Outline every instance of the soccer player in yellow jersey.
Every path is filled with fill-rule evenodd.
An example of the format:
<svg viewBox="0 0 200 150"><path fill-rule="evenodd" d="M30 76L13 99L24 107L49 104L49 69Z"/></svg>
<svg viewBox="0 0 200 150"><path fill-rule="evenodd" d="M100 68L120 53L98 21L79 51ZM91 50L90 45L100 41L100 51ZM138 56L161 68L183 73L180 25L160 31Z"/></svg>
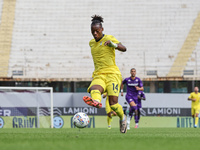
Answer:
<svg viewBox="0 0 200 150"><path fill-rule="evenodd" d="M84 96L83 99L85 102L87 104L94 107L100 108L102 107L101 100L101 94L105 93L106 91L109 98L109 103L111 107L111 109L115 111L119 117L120 119L120 132L122 133L126 133L127 131L126 117L124 114L122 107L118 102L118 97L120 90L122 79L121 73L115 62L115 49L120 50L118 51L124 52L126 51L126 47L121 44L115 37L111 35L107 35L103 34L103 30L104 30L102 26L103 19L101 16L95 15L92 18L91 28L91 32L94 38L89 43L90 49L91 47L91 52L93 59L95 69L93 73L93 79L87 91L91 94L91 98L87 96Z"/></svg>
<svg viewBox="0 0 200 150"><path fill-rule="evenodd" d="M105 110L106 110L107 117L108 129L111 129L111 125L112 117L117 115L116 112L111 109L109 102L109 96L108 98L107 93L104 93L103 96L103 98L106 98Z"/></svg>
<svg viewBox="0 0 200 150"><path fill-rule="evenodd" d="M200 95L199 91L198 93L199 89L200 88L196 87L194 88L194 92L192 92L188 98L188 100L191 100L192 101L191 108L191 113L193 118L195 118L195 123L194 128L197 128L197 126L199 119L198 114L199 116L200 102L199 104L200 99Z"/></svg>

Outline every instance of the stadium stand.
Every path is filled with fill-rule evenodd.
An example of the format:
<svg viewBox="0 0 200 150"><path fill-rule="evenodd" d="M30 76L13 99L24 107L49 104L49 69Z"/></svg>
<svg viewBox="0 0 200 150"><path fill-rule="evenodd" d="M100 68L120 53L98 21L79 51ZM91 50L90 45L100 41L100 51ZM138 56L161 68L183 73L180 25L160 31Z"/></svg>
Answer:
<svg viewBox="0 0 200 150"><path fill-rule="evenodd" d="M189 58L194 50L195 50L196 46L199 41L200 35L200 13L199 13L197 18L196 18L192 27L182 47L180 51L177 56L176 60L175 60L173 65L168 75L169 76L178 76L182 75L183 71L184 67L185 69L186 63L187 63Z"/></svg>
<svg viewBox="0 0 200 150"><path fill-rule="evenodd" d="M197 77L199 74L200 76L200 58L199 60L200 54L200 38L199 41L198 41L194 51L193 52L190 57L188 62L187 63L187 64L185 69L187 70L191 70L192 67L194 71L194 75ZM199 32L200 30L198 30L198 32L199 34L200 32Z"/></svg>
<svg viewBox="0 0 200 150"><path fill-rule="evenodd" d="M12 33L14 22L15 8L16 0L11 0L13 1L7 0L5 0L2 4L2 0L0 4L1 8L1 16L0 33L0 69L0 76L2 77L6 77L7 75L9 62L10 52L12 40Z"/></svg>
<svg viewBox="0 0 200 150"><path fill-rule="evenodd" d="M199 28L195 27L199 24L200 1L194 0L170 0L166 1L158 0L134 0L136 1L129 0L123 1L117 0L109 6L104 0L99 3L92 0L82 1L76 0L72 1L64 0L17 0L15 8L13 4L12 10L15 14L15 18L9 17L13 14L9 12L8 21L13 19L14 23L12 35L11 51L7 50L6 56L0 61L1 71L0 76L14 77L19 78L65 78L71 80L90 80L94 67L88 43L92 37L90 30L90 16L94 14L101 14L104 18L104 33L113 35L127 47L128 51L124 53L116 51L116 62L120 69L124 77L129 75L130 68L135 67L139 76L146 78L177 76L183 76L183 70L194 70L195 75L200 75L200 71L196 71L196 65L199 66L200 62L197 58L200 57ZM183 50L186 43L192 43L192 48L186 51ZM176 75L177 69L172 70L178 66L182 66ZM1 29L3 25L3 13L1 16ZM190 38L194 32L195 32L195 39ZM4 6L1 1L0 6L2 11ZM186 57L183 62L182 56ZM7 68L7 64L9 58L9 64ZM3 49L1 45L1 53ZM1 69L3 67L8 69ZM197 23L194 23L195 19ZM189 42L189 39L193 42Z"/></svg>

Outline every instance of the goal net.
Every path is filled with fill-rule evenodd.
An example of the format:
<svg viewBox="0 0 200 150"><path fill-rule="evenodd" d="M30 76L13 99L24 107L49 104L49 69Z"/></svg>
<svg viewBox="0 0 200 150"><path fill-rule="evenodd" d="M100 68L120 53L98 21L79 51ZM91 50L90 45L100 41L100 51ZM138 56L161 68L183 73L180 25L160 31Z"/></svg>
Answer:
<svg viewBox="0 0 200 150"><path fill-rule="evenodd" d="M0 128L53 128L53 88L51 87L0 87Z"/></svg>

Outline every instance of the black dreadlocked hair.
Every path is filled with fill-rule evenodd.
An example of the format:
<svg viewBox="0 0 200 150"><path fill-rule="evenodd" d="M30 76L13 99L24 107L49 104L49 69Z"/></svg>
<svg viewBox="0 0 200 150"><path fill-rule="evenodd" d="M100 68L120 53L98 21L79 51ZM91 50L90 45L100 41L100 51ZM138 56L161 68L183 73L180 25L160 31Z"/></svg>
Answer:
<svg viewBox="0 0 200 150"><path fill-rule="evenodd" d="M91 16L92 20L90 21L92 21L91 25L101 24L99 25L102 27L103 20L102 16L96 15Z"/></svg>

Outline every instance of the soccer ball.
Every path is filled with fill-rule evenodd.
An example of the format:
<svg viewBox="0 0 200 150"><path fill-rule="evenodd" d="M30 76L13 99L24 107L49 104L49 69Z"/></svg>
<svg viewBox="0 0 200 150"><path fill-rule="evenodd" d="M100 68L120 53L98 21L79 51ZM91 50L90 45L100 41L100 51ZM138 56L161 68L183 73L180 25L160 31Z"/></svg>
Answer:
<svg viewBox="0 0 200 150"><path fill-rule="evenodd" d="M80 112L76 114L75 114L73 118L73 123L76 127L81 128L85 128L89 123L89 118L87 114Z"/></svg>

